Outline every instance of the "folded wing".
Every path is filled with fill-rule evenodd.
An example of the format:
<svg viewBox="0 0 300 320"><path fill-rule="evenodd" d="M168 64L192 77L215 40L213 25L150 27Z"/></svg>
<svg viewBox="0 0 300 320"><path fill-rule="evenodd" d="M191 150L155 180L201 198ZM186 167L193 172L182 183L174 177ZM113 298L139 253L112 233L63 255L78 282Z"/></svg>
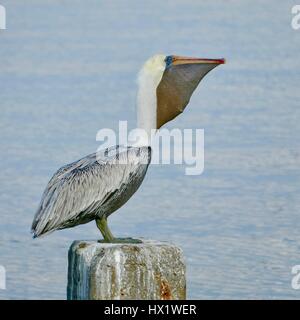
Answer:
<svg viewBox="0 0 300 320"><path fill-rule="evenodd" d="M101 214L110 214L127 201L140 185L146 173L150 160L150 149L146 147L138 148L134 147L122 148L116 145L116 147L108 149L101 153L95 153L87 156L77 161L62 167L56 172L49 182L44 192L39 206L34 218L32 225L32 231L35 237L60 229L66 228L91 221ZM134 188L130 195L123 192L129 185L134 183L139 185ZM113 199L119 204L119 207L114 207L111 203L107 203ZM114 199L115 195L119 198L123 196L128 198L127 199Z"/></svg>

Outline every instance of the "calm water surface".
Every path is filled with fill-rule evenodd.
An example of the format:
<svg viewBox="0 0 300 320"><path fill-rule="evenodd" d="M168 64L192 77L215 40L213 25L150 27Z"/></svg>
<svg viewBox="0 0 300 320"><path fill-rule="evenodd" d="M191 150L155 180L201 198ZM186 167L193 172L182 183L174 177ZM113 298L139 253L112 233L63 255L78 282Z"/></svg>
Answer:
<svg viewBox="0 0 300 320"><path fill-rule="evenodd" d="M99 235L94 223L55 233L40 240L32 240L29 232L32 219L45 185L56 169L97 149L96 132L103 127L118 128L118 120L129 120L133 128L135 119L136 74L144 60L155 53L179 54L208 57L226 57L229 63L211 72L197 90L184 114L167 127L205 128L205 172L199 176L184 176L184 166L151 166L142 186L129 203L110 218L112 231L119 236L137 236L171 241L183 248L188 268L188 297L197 299L216 298L300 298L300 292L291 288L291 267L300 263L300 207L299 203L300 177L300 122L299 57L300 32L291 28L291 9L294 1L156 1L115 1L1 0L7 11L7 31L0 30L0 151L1 159L0 182L0 262L7 270L7 290L0 290L0 299L66 299L67 250L74 239L96 239Z"/></svg>

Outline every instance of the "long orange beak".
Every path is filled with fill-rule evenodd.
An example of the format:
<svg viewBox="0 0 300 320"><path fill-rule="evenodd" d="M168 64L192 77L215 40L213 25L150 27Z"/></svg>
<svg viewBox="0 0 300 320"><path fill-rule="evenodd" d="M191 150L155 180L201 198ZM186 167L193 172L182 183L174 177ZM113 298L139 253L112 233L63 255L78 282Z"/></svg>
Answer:
<svg viewBox="0 0 300 320"><path fill-rule="evenodd" d="M226 62L224 58L218 59L214 59L198 58L188 57L176 56L172 56L172 63L173 65L188 64L225 64L225 62Z"/></svg>

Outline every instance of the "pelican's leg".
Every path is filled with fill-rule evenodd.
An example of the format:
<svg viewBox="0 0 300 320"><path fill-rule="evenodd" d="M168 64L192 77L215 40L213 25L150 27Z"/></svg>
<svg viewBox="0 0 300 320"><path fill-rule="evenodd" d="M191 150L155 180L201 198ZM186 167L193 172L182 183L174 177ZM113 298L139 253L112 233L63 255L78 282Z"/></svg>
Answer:
<svg viewBox="0 0 300 320"><path fill-rule="evenodd" d="M96 223L98 228L101 232L103 236L104 240L104 242L113 242L114 240L115 239L110 230L108 227L107 223L107 219L104 215L103 217L99 218L96 219Z"/></svg>
<svg viewBox="0 0 300 320"><path fill-rule="evenodd" d="M99 240L99 242L104 243L102 242L109 243L128 243L137 244L142 243L142 241L138 239L128 238L115 238L108 227L107 223L107 219L104 215L103 217L99 218L96 219L96 223L98 228L101 232L103 236L104 240Z"/></svg>

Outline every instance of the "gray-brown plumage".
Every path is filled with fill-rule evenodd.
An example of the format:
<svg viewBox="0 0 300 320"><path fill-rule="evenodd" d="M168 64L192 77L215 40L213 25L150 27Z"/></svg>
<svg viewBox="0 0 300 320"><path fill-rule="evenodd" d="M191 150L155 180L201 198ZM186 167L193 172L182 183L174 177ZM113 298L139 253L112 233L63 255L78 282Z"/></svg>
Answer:
<svg viewBox="0 0 300 320"><path fill-rule="evenodd" d="M44 192L39 206L32 224L32 231L35 237L57 230L72 227L76 225L86 223L96 219L106 218L125 203L135 192L142 182L146 173L151 157L151 148L147 147L121 147L117 146L106 150L101 153L95 153L87 156L75 162L64 166L57 171L49 182Z"/></svg>

